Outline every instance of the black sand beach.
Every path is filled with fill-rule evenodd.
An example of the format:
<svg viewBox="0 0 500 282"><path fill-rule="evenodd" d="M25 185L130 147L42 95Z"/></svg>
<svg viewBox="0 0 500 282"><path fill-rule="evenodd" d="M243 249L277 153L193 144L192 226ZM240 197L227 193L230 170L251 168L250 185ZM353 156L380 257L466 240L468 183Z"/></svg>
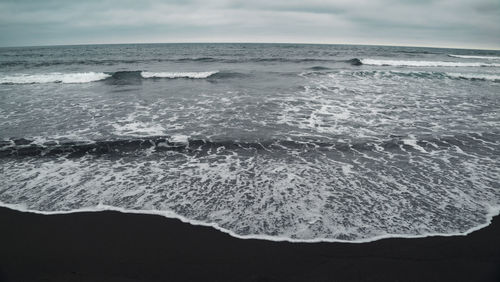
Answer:
<svg viewBox="0 0 500 282"><path fill-rule="evenodd" d="M211 228L194 226L160 216L128 214L113 212L80 213L48 216L20 212L0 207L0 242L0 281L256 281L500 281L500 218L496 217L491 225L467 236L435 237L416 239L388 239L363 244L329 243L304 244L237 239Z"/></svg>

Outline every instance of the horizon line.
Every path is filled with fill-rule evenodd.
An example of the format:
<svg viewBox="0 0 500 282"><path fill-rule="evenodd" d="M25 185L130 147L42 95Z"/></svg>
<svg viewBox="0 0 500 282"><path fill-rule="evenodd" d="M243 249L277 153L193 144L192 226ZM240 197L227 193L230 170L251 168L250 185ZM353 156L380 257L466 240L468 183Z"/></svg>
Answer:
<svg viewBox="0 0 500 282"><path fill-rule="evenodd" d="M446 47L435 45L414 45L400 44L390 45L384 44L352 43L329 43L307 42L269 42L233 41L218 41L214 42L204 41L180 41L178 42L138 42L108 43L85 43L63 44L22 45L0 46L0 48L17 48L40 47L52 47L75 46L105 45L136 45L159 44L279 44L302 45L348 45L357 46L390 47L422 48L445 49L477 50L488 51L500 51L500 48L496 49L488 48L455 47Z"/></svg>

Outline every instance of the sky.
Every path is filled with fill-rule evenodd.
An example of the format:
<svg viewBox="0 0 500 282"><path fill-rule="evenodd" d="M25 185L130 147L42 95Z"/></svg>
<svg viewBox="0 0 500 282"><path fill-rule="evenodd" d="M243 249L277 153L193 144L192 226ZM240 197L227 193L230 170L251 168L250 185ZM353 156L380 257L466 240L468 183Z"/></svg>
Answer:
<svg viewBox="0 0 500 282"><path fill-rule="evenodd" d="M66 45L77 44L195 42L257 42L398 45L490 49L500 49L500 0L352 0L143 0L138 1L126 0L0 0L0 46Z"/></svg>

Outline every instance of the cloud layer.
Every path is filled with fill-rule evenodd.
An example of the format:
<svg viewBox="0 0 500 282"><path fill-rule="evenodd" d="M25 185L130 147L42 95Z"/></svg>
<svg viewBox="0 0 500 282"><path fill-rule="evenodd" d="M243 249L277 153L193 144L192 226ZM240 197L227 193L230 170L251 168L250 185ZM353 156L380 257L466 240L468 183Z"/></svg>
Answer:
<svg viewBox="0 0 500 282"><path fill-rule="evenodd" d="M313 0L307 1L299 0L254 0L250 1L236 0L145 0L141 1L121 0L98 0L76 1L50 0L41 1L31 0L0 0L0 46L101 43L154 42L287 42L340 43L459 47L500 49L500 2L496 0L409 0L405 1L387 0Z"/></svg>

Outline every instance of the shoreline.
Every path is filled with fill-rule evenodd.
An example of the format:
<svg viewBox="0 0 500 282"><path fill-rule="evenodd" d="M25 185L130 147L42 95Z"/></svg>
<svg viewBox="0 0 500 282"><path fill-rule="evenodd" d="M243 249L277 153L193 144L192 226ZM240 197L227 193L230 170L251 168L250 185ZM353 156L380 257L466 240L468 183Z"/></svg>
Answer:
<svg viewBox="0 0 500 282"><path fill-rule="evenodd" d="M53 215L43 215L0 207L1 242L0 253L0 281L213 281L442 281L500 281L500 217L494 217L489 225L465 236L436 236L410 239L392 238L363 243L302 243L280 242L252 239L239 239L210 227L189 224L160 215L124 213L117 211L85 211Z"/></svg>
<svg viewBox="0 0 500 282"><path fill-rule="evenodd" d="M417 239L431 237L444 237L465 236L482 229L492 224L494 218L500 214L500 207L490 207L486 215L486 223L470 228L463 232L451 233L429 233L416 235L394 234L386 234L358 240L349 240L322 238L308 239L296 239L288 237L278 237L274 236L253 234L249 235L240 235L215 223L209 223L202 221L190 219L171 211L149 210L130 210L113 206L99 205L94 208L87 208L65 211L41 211L26 209L22 205L14 204L7 204L0 202L0 208L5 208L24 213L31 213L41 215L63 215L80 213L116 212L126 214L160 216L172 220L178 220L185 224L202 227L208 227L220 232L224 233L234 238L245 240L263 240L273 242L304 243L337 243L360 244L375 242L380 240L389 239Z"/></svg>

